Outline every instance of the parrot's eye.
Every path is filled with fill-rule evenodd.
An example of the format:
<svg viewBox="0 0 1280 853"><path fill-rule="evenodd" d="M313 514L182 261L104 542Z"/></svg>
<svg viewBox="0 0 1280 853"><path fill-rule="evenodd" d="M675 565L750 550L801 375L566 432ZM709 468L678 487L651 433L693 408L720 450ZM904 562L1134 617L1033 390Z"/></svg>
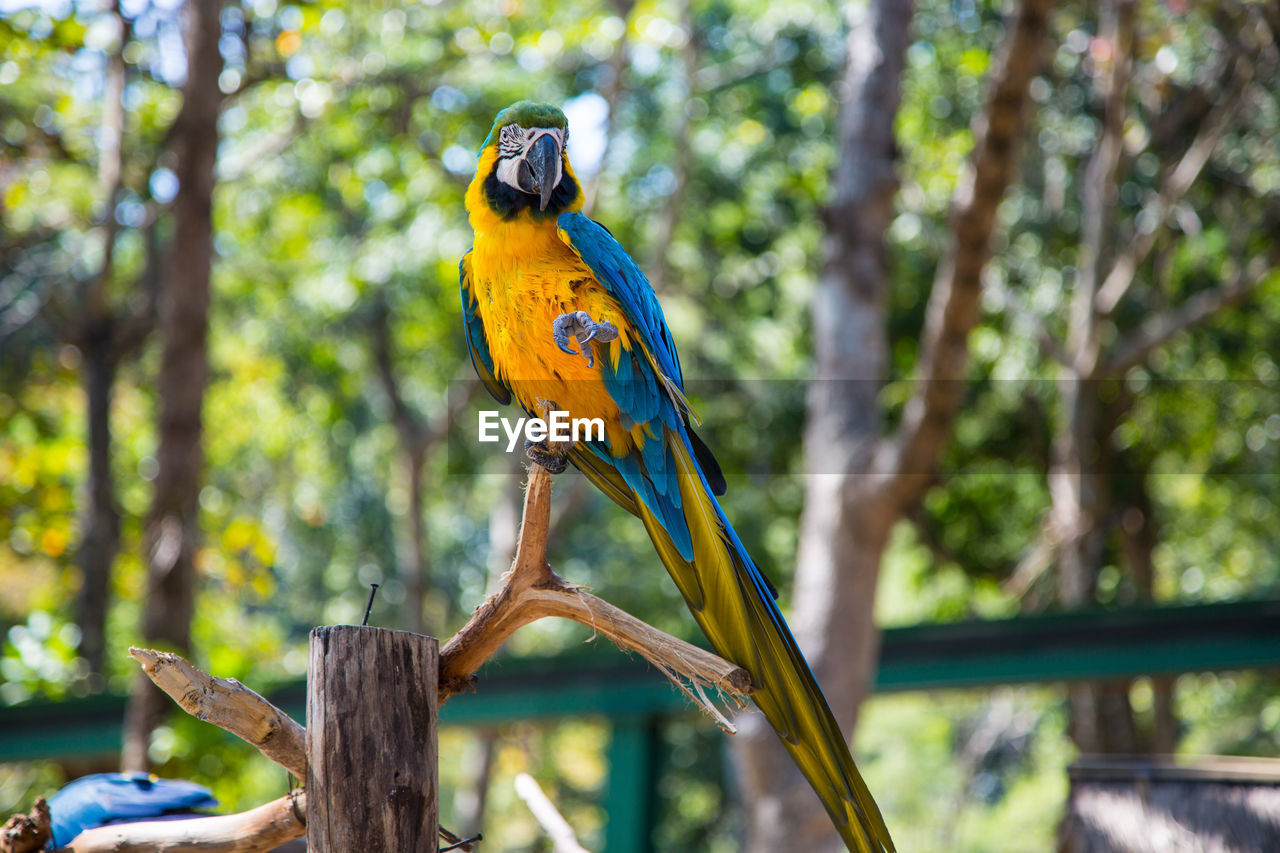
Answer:
<svg viewBox="0 0 1280 853"><path fill-rule="evenodd" d="M525 129L517 125L513 124L502 127L499 134L499 153L501 157L518 156L523 150L526 133Z"/></svg>

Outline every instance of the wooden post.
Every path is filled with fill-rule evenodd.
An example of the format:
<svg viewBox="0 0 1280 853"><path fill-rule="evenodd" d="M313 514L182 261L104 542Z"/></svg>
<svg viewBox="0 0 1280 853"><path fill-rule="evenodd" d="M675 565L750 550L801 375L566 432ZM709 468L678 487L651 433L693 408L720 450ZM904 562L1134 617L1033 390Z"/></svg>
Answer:
<svg viewBox="0 0 1280 853"><path fill-rule="evenodd" d="M437 740L438 642L433 638L402 631L356 626L323 626L311 631L306 728L307 754L307 845L311 853L348 853L352 851L396 851L400 853L434 853L437 849L438 805Z"/></svg>

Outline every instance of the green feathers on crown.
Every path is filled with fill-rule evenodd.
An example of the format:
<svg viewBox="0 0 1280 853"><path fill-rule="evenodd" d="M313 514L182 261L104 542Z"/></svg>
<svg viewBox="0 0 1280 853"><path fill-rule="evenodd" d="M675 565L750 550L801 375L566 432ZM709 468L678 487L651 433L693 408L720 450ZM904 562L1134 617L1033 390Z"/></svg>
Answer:
<svg viewBox="0 0 1280 853"><path fill-rule="evenodd" d="M567 120L563 112L553 104L539 103L528 100L520 100L499 112L489 133L481 147L481 151L496 143L499 130L506 125L514 124L527 128L539 127L544 128L567 128Z"/></svg>

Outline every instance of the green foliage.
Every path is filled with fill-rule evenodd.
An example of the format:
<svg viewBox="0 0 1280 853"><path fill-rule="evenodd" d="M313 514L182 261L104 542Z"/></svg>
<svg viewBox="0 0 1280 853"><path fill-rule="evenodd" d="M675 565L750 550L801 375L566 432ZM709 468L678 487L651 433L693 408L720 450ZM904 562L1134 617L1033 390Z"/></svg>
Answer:
<svg viewBox="0 0 1280 853"><path fill-rule="evenodd" d="M622 18L619 4L517 0L365 4L253 2L226 7L212 323L195 662L260 689L304 675L306 631L315 624L358 620L368 582L382 583L375 623L404 625L409 484L388 401L376 378L369 318L385 304L400 392L419 417L437 424L470 376L457 316L457 261L471 241L461 197L495 112L521 97L565 104L574 122L569 150L603 220L656 279L706 438L729 476L726 510L759 563L787 594L802 498L803 381L811 372L808 301L820 262L846 25L835 8L800 2L642 0ZM84 690L73 648L79 496L85 481L83 354L65 341L67 317L101 259L96 224L104 17L89 7L48 5L0 13L0 616L2 704ZM972 385L924 505L894 530L877 607L882 624L1011 614L1048 605L1052 574L1021 599L1008 582L1045 524L1050 498L1045 480L1062 372L1036 345L1035 323L1061 338L1078 278L1082 177L1099 135L1092 6L1070 3L1054 12L1052 64L1033 85L1036 112L1018 183L1003 204L990 276L994 291L970 340ZM1118 496L1146 484L1157 532L1155 598L1166 602L1273 595L1280 581L1278 465L1280 282L1273 274L1251 302L1169 342L1107 392L1131 404L1107 437ZM985 850L984 838L1017 839L1009 849L1048 849L1064 796L1064 708L1055 691L879 698L866 708L858 740L869 780L903 849ZM947 219L1004 21L1004 3L918 3L897 125L901 184L887 246L894 279L888 309L892 365L882 398L892 426L911 392L917 343L935 268L951 240ZM1116 317L1114 335L1231 277L1234 259L1262 255L1276 239L1258 224L1280 188L1275 80L1260 80ZM124 306L139 299L150 225L163 243L174 186L164 142L181 102L174 13L150 6L130 23L123 172L110 300ZM458 626L490 585L490 510L511 484L508 461L469 440L478 399L427 459L425 501L432 575L426 615L441 636ZM1167 129L1158 116L1220 63L1214 10L1142 3L1127 167L1117 191L1118 245L1131 238L1159 180L1197 130L1194 121ZM538 831L510 789L517 771L535 774L591 847L602 839L605 726L596 720L500 732L487 828L499 849L537 849ZM596 493L573 498L575 473L556 483L570 513L551 546L558 571L668 632L693 637L695 628L638 524ZM108 688L122 691L135 670L122 651L137 640L143 582L141 531L154 474L155 345L120 370L112 413L123 536L108 624ZM664 725L656 838L659 849L734 849L737 813L717 731L680 719ZM1275 754L1279 716L1266 678L1194 676L1178 682L1185 748ZM151 745L160 773L197 777L233 809L275 797L287 783L271 764L213 728L176 714ZM475 732L443 733L445 824L463 812L477 746ZM56 767L0 767L0 812L61 781ZM585 641L584 628L546 623L518 634L508 653L546 653ZM1141 594L1109 538L1097 596L1103 605L1128 604ZM975 758L965 752L995 708L1022 734ZM592 119L616 90L609 122ZM588 155L608 130L602 163Z"/></svg>
<svg viewBox="0 0 1280 853"><path fill-rule="evenodd" d="M1003 689L990 692L953 692L942 695L912 694L877 698L867 705L856 742L868 784L875 790L882 809L894 817L895 843L903 849L971 851L1037 851L1053 849L1056 827L1067 794L1063 767L1072 759L1064 734L1065 719L1053 693L1043 688Z"/></svg>
<svg viewBox="0 0 1280 853"><path fill-rule="evenodd" d="M9 629L6 640L0 648L0 675L4 680L0 688L0 700L7 704L16 704L35 695L63 698L69 689L82 675L77 664L82 663L77 654L80 632L74 623L57 624L48 612L37 610L30 614L25 624L15 625Z"/></svg>

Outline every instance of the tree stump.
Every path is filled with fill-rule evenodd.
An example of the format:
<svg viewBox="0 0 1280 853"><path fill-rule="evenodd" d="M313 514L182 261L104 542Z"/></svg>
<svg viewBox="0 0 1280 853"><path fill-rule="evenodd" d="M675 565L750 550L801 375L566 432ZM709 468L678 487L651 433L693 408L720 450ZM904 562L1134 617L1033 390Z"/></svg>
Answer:
<svg viewBox="0 0 1280 853"><path fill-rule="evenodd" d="M326 626L313 629L310 639L306 730L307 752L307 844L312 853L348 853L352 851L396 851L400 853L436 853L438 818L437 729L438 642L433 638L407 632L368 627Z"/></svg>

